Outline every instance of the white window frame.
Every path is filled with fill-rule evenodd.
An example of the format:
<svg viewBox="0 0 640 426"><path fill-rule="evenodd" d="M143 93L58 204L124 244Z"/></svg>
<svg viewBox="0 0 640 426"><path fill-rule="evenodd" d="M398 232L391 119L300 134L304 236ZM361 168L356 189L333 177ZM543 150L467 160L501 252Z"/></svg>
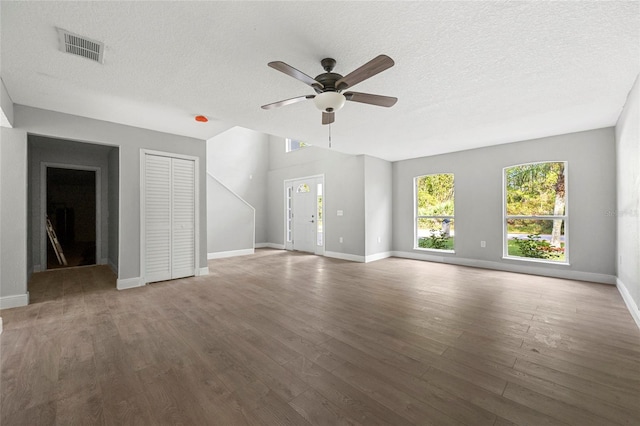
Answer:
<svg viewBox="0 0 640 426"><path fill-rule="evenodd" d="M569 185L568 161L564 160L549 160L547 161L540 161L515 164L504 167L502 173L502 189L503 193L502 197L503 209L502 207L503 216L502 220L503 224L503 259L510 260L558 265L570 265L569 260ZM507 215L507 209L506 170L514 167L537 164L544 164L546 163L564 163L565 206L564 215ZM561 261L533 258L521 256L513 256L508 254L508 227L507 220L509 219L540 220L554 220L559 219L564 221L564 250L565 260Z"/></svg>
<svg viewBox="0 0 640 426"><path fill-rule="evenodd" d="M455 211L455 174L451 172L445 173L432 173L413 177L413 184L414 218L413 224L414 228L413 234L414 236L414 250L426 251L440 253L455 253L456 238L454 233L454 250L427 248L419 247L419 238L417 234L418 230L418 219L438 219L442 220L446 218L454 222L455 222L455 215L442 215L426 216L417 214L419 209L417 195L418 197L418 179L428 176L443 175L451 174L454 178L454 213Z"/></svg>

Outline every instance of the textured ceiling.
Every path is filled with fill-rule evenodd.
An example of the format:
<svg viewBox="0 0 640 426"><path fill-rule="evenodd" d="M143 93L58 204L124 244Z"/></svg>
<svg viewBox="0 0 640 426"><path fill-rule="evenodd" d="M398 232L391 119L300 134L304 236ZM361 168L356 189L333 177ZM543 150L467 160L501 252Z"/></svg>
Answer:
<svg viewBox="0 0 640 426"><path fill-rule="evenodd" d="M399 97L398 103L390 109L349 102L338 114L332 129L334 150L398 160L614 125L640 67L640 11L638 2L156 2L1 2L1 55L0 74L14 103L205 139L236 125L275 135L297 138L327 147L328 127L320 124L321 114L310 101L266 111L260 105L314 92L309 87L266 66L269 61L281 60L313 76L322 72L319 61L326 56L338 60L335 71L344 75L381 53L394 58L396 66L356 86L353 90ZM104 65L57 51L56 26L106 44ZM205 125L192 120L195 114L207 114L211 121Z"/></svg>

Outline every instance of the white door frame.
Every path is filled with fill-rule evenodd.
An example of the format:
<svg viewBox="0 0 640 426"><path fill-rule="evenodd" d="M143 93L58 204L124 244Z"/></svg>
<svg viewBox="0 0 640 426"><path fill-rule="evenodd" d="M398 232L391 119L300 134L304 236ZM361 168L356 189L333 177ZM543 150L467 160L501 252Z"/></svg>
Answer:
<svg viewBox="0 0 640 426"><path fill-rule="evenodd" d="M195 195L194 216L195 220L194 227L194 276L199 276L199 259L200 255L199 251L200 227L200 211L199 188L200 183L199 166L199 157L175 153L144 149L140 149L140 245L140 266L141 282L147 285L146 276L146 243L146 230L145 215L146 211L144 197L146 188L145 169L145 159L146 155L153 155L194 161L194 187Z"/></svg>
<svg viewBox="0 0 640 426"><path fill-rule="evenodd" d="M293 250L293 246L291 242L287 240L288 217L287 214L287 204L288 198L287 189L294 181L308 179L320 179L322 186L323 195L322 210L322 219L323 233L322 246L315 245L314 255L324 255L326 242L326 217L325 213L326 209L326 195L325 174L318 174L316 175L304 176L295 178L285 179L283 183L284 205L284 216L283 214L284 222L283 237L284 245L286 250Z"/></svg>
<svg viewBox="0 0 640 426"><path fill-rule="evenodd" d="M48 236L46 230L46 222L47 210L46 206L47 196L47 168L57 168L74 170L95 171L96 183L96 221L95 228L96 250L96 264L102 264L101 247L101 168L97 166L87 166L48 162L41 162L40 179L41 177L40 190L40 195L41 201L40 206L41 210L40 225L40 270L47 270L47 242Z"/></svg>

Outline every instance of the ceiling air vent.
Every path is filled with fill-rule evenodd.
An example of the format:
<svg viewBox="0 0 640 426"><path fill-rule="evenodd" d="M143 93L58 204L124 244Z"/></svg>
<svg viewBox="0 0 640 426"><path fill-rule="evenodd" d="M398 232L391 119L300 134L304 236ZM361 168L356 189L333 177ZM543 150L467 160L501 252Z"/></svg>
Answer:
<svg viewBox="0 0 640 426"><path fill-rule="evenodd" d="M61 51L83 57L103 64L104 44L70 32L59 28L57 28L59 39L59 47Z"/></svg>

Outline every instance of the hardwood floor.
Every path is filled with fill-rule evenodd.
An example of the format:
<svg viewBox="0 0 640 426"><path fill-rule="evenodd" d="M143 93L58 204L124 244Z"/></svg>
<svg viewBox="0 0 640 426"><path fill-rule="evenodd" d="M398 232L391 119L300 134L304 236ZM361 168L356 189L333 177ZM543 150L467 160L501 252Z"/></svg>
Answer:
<svg viewBox="0 0 640 426"><path fill-rule="evenodd" d="M1 335L1 425L185 424L194 425L412 425L640 425L640 333L614 286L563 280L393 258L365 264L261 248L255 255L210 261L211 275L159 283L120 292L115 289L115 277L107 267L91 267L35 273L29 287L32 305L2 311L4 331Z"/></svg>

